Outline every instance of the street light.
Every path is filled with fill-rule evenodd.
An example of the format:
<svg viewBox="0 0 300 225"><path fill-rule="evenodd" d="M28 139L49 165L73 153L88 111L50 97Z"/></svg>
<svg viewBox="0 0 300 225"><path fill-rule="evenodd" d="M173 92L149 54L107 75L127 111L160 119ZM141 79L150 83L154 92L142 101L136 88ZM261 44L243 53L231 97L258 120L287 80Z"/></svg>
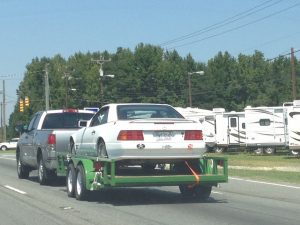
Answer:
<svg viewBox="0 0 300 225"><path fill-rule="evenodd" d="M204 71L196 71L194 72L188 72L188 82L189 98L189 106L192 107L192 102L191 87L191 75L196 74L200 75L204 75Z"/></svg>

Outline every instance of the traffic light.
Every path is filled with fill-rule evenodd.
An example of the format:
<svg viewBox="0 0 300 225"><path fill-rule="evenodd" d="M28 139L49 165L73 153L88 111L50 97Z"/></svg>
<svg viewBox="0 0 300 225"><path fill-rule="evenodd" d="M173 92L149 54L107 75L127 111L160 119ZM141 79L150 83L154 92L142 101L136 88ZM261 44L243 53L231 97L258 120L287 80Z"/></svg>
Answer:
<svg viewBox="0 0 300 225"><path fill-rule="evenodd" d="M24 112L24 103L23 99L20 99L19 102L19 110L20 112Z"/></svg>
<svg viewBox="0 0 300 225"><path fill-rule="evenodd" d="M28 96L26 96L25 99L25 107L29 107L30 103L30 100Z"/></svg>

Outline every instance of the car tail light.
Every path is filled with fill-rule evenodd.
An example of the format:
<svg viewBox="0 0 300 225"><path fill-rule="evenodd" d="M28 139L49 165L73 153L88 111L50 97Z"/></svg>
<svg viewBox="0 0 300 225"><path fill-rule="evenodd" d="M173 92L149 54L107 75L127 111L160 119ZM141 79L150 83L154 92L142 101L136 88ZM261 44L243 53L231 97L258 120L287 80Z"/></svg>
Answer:
<svg viewBox="0 0 300 225"><path fill-rule="evenodd" d="M143 132L139 130L121 130L119 134L117 139L122 141L129 140L144 140Z"/></svg>
<svg viewBox="0 0 300 225"><path fill-rule="evenodd" d="M78 109L63 109L64 114L65 112L70 113L77 113L78 111Z"/></svg>
<svg viewBox="0 0 300 225"><path fill-rule="evenodd" d="M202 130L187 130L189 131L185 131L184 141L185 140L203 140L203 135Z"/></svg>
<svg viewBox="0 0 300 225"><path fill-rule="evenodd" d="M94 161L94 168L96 172L98 172L102 170L102 165L100 161Z"/></svg>
<svg viewBox="0 0 300 225"><path fill-rule="evenodd" d="M48 144L51 145L55 145L56 143L56 135L54 134L50 134L48 137Z"/></svg>

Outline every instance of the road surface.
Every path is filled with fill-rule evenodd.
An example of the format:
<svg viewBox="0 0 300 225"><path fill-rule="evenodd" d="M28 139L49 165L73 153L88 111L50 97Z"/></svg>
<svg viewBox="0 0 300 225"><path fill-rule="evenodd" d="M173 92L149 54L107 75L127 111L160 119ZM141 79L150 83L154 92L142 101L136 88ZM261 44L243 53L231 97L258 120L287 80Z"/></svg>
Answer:
<svg viewBox="0 0 300 225"><path fill-rule="evenodd" d="M81 202L67 196L64 179L61 179L52 186L39 186L36 172L32 172L29 180L21 180L17 178L15 156L0 155L0 225L64 225L68 224L77 225L105 224L118 225L128 224L133 225L159 225L192 225L196 224L215 225L223 224L246 225L254 224L259 225L267 225L300 224L300 187L289 185L281 185L231 178L228 184L223 184L218 188L214 188L210 199L206 202L186 200L182 198L177 187L131 188L121 188L93 193L89 201Z"/></svg>

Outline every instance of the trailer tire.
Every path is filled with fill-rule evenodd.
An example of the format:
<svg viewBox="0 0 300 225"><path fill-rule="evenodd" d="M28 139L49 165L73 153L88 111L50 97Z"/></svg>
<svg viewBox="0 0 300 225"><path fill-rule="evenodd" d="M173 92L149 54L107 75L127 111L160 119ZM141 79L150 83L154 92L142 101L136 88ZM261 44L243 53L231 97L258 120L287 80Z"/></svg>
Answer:
<svg viewBox="0 0 300 225"><path fill-rule="evenodd" d="M269 155L273 155L275 152L275 148L271 147L266 147L265 149L264 147L264 152Z"/></svg>
<svg viewBox="0 0 300 225"><path fill-rule="evenodd" d="M290 153L294 156L299 156L300 155L298 151L291 150Z"/></svg>
<svg viewBox="0 0 300 225"><path fill-rule="evenodd" d="M183 184L185 185L179 185L179 188L181 193L184 197L188 197L188 198L192 197L196 197L198 199L203 200L207 200L210 196L212 190L212 186L208 186L194 185L189 185Z"/></svg>
<svg viewBox="0 0 300 225"><path fill-rule="evenodd" d="M214 150L215 153L221 153L225 152L225 147L215 147Z"/></svg>
<svg viewBox="0 0 300 225"><path fill-rule="evenodd" d="M17 170L18 178L21 179L28 179L30 171L22 162L20 158L19 152L18 150L16 156L17 166Z"/></svg>
<svg viewBox="0 0 300 225"><path fill-rule="evenodd" d="M84 169L82 165L78 165L80 166L77 166L76 178L75 193L76 199L82 201L87 199L89 194L89 190L87 190L86 185L86 177Z"/></svg>
<svg viewBox="0 0 300 225"><path fill-rule="evenodd" d="M253 151L256 155L260 155L263 154L263 148L259 147L253 150Z"/></svg>
<svg viewBox="0 0 300 225"><path fill-rule="evenodd" d="M68 166L67 171L66 183L67 185L67 195L70 197L74 197L75 195L76 178L76 171L74 166L71 162Z"/></svg>

